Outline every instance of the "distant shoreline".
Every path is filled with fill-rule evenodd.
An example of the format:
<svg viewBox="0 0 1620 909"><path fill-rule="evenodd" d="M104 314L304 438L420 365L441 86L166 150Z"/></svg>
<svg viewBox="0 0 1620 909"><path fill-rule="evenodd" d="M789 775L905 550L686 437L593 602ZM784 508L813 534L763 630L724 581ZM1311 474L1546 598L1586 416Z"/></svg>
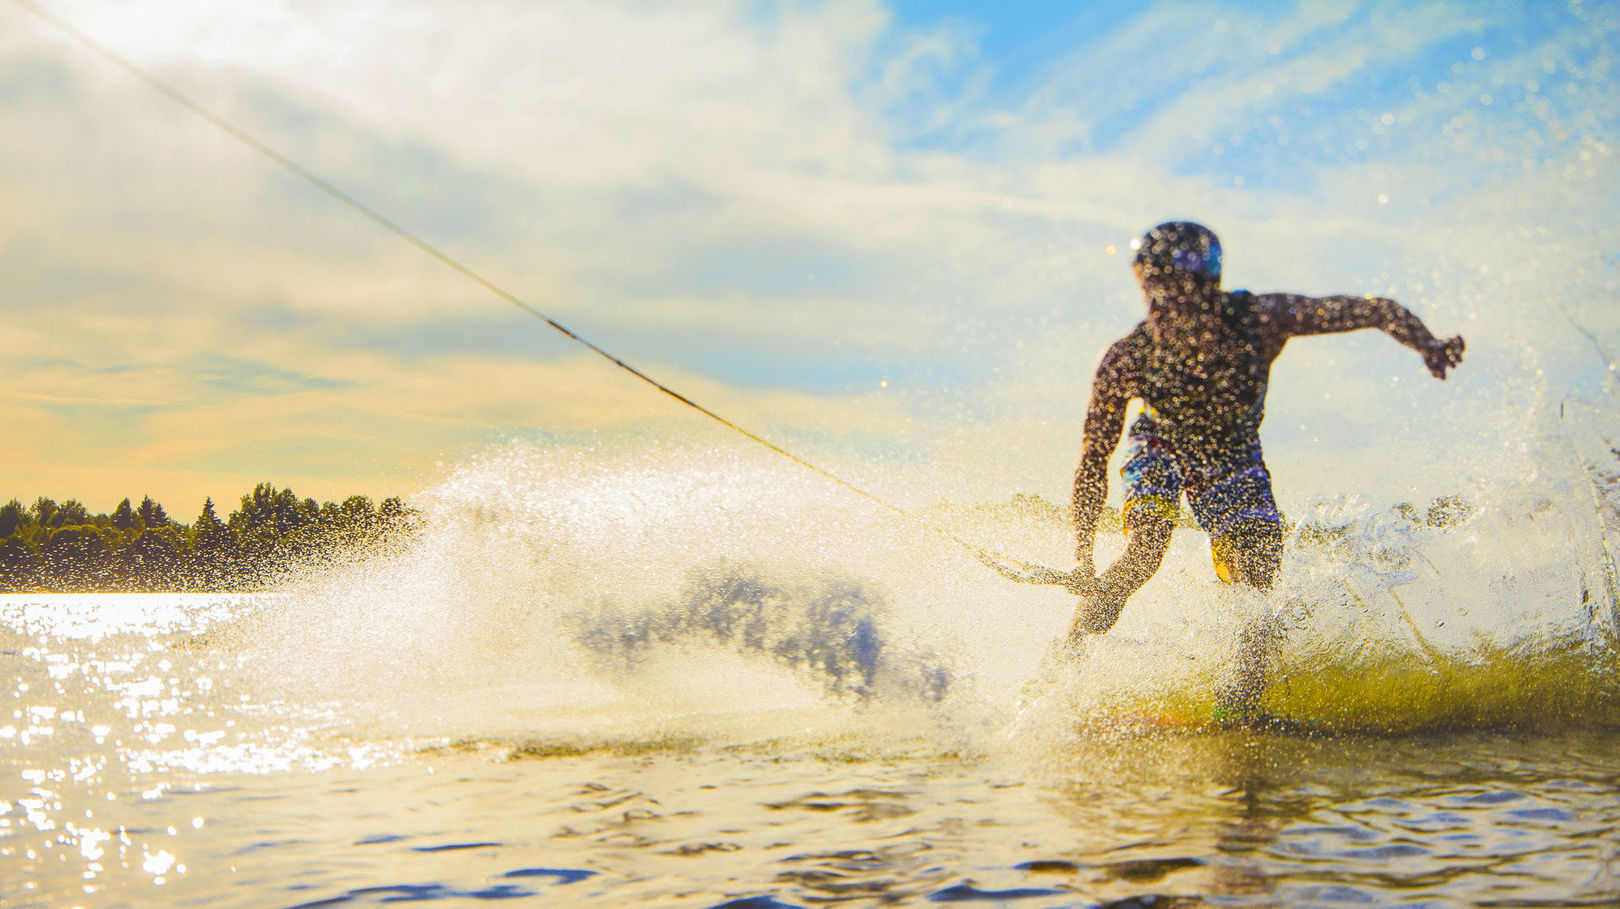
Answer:
<svg viewBox="0 0 1620 909"><path fill-rule="evenodd" d="M17 498L0 507L0 593L223 592L263 590L294 566L335 561L347 554L405 536L420 522L418 513L394 496L375 504L365 495L353 495L339 503L300 499L293 491L262 482L241 498L239 508L222 521L209 497L192 524L171 521L162 505L147 497L137 507L127 497L109 514L93 514L75 499L59 503L42 496L26 507Z"/></svg>
<svg viewBox="0 0 1620 909"><path fill-rule="evenodd" d="M421 528L421 513L394 496L375 504L365 495L353 495L338 503L299 498L293 491L262 482L241 497L239 507L222 521L209 497L192 524L171 521L162 505L147 497L137 507L127 497L109 514L92 514L75 499L57 503L43 496L27 507L15 498L0 507L0 593L252 592L272 588L298 568L340 564L376 548L408 539ZM1071 509L1022 492L1006 502L935 506L930 513L948 523L981 515L1037 522L1057 530L1072 525ZM1440 496L1425 511L1405 502L1393 507L1391 512L1413 523L1442 528L1468 519L1478 508L1457 496ZM1296 543L1334 545L1349 526L1300 523L1295 530ZM1099 521L1100 530L1117 532L1121 527L1118 509L1107 508ZM1193 517L1184 507L1174 522L1178 528L1198 529Z"/></svg>

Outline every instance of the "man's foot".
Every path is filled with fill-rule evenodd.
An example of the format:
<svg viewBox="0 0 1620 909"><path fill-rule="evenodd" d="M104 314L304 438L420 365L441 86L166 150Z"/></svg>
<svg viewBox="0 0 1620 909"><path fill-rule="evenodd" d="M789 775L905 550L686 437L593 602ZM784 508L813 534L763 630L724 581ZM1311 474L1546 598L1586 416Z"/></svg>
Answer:
<svg viewBox="0 0 1620 909"><path fill-rule="evenodd" d="M1239 669L1237 676L1220 689L1216 695L1216 702L1212 712L1212 721L1218 726L1229 728L1242 728L1255 729L1271 725L1276 718L1262 710L1261 701L1266 685L1263 660L1245 659ZM1250 651L1244 656L1252 656L1259 651Z"/></svg>
<svg viewBox="0 0 1620 909"><path fill-rule="evenodd" d="M1266 726L1269 716L1254 702L1232 702L1228 703L1217 703L1211 712L1211 723L1218 728L1239 729L1253 729Z"/></svg>

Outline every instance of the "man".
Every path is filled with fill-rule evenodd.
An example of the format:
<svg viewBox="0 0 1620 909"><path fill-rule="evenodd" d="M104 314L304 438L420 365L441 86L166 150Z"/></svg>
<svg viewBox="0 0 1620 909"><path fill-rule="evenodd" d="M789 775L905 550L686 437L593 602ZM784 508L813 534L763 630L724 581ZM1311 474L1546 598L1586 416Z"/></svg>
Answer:
<svg viewBox="0 0 1620 909"><path fill-rule="evenodd" d="M1163 560L1183 492L1199 525L1209 534L1216 573L1223 581L1270 589L1282 557L1283 534L1259 440L1270 367L1291 337L1377 327L1421 355L1429 371L1439 380L1462 361L1463 338L1436 339L1417 317L1390 299L1354 296L1309 297L1285 293L1256 294L1221 290L1221 248L1214 234L1199 224L1172 221L1155 227L1135 244L1134 270L1145 297L1148 318L1107 350L1096 373L1073 494L1078 567L1056 579L1082 598L1069 638L1107 632L1117 621L1127 599L1153 575ZM1127 404L1135 397L1145 405L1126 435L1129 457L1124 467L1126 552L1098 577L1095 570L1092 544L1107 492L1106 467L1123 430Z"/></svg>

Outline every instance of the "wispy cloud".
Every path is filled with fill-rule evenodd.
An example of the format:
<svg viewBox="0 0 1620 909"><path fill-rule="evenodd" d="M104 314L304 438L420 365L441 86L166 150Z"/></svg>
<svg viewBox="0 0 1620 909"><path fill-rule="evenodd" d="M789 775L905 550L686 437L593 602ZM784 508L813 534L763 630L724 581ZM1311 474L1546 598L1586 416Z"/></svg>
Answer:
<svg viewBox="0 0 1620 909"><path fill-rule="evenodd" d="M1620 337L1613 296L1616 95L1613 91L1614 10L1534 12L1512 5L1302 3L1266 16L1231 3L1160 3L1015 62L986 49L971 22L906 18L872 0L770 6L495 0L466 4L165 3L158 7L64 0L50 8L598 342L782 435L845 460L902 449L935 466L892 481L922 499L1035 489L1061 498L1092 365L1102 346L1140 316L1122 249L1134 234L1168 215L1207 218L1226 236L1232 281L1268 289L1395 292L1447 330L1470 331L1468 373L1505 381L1527 365L1511 348L1532 339L1548 381L1560 389L1592 380L1558 321L1523 316L1518 300L1556 297L1600 337ZM0 8L0 132L26 140L0 143L0 308L14 391L0 397L0 423L42 441L6 445L7 474L26 484L98 463L127 465L187 498L234 476L354 486L424 483L441 462L510 431L589 435L691 430L665 399L608 374L561 339L11 8ZM1333 422L1407 429L1382 401L1422 410L1443 400L1387 340L1337 340L1290 350L1267 430L1277 458L1296 457ZM48 406L93 397L113 369L118 389L99 410ZM1464 396L1470 412L1495 406L1478 390Z"/></svg>

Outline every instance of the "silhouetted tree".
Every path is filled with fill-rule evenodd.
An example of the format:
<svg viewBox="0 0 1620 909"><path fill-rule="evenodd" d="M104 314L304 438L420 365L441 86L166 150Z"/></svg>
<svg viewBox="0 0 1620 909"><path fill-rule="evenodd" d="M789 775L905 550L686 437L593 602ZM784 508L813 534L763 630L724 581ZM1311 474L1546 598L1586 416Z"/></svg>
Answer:
<svg viewBox="0 0 1620 909"><path fill-rule="evenodd" d="M51 532L40 549L45 563L46 585L51 590L67 591L99 588L98 581L104 580L109 548L102 530L91 524L76 524L59 527Z"/></svg>
<svg viewBox="0 0 1620 909"><path fill-rule="evenodd" d="M189 586L204 589L216 589L224 585L235 574L234 568L238 560L233 536L226 526L217 516L211 496L205 501L201 512L189 531L186 563Z"/></svg>
<svg viewBox="0 0 1620 909"><path fill-rule="evenodd" d="M52 519L51 526L55 528L73 526L92 525L93 521L88 509L76 499L69 499L63 503Z"/></svg>
<svg viewBox="0 0 1620 909"><path fill-rule="evenodd" d="M40 563L37 549L21 537L9 535L0 544L0 589L15 591L37 589Z"/></svg>
<svg viewBox="0 0 1620 909"><path fill-rule="evenodd" d="M242 507L222 522L210 497L191 527L171 522L161 505L148 496L135 508L126 497L108 514L91 514L81 502L70 499L61 504L42 496L29 508L16 499L0 507L0 590L155 590L253 588L276 579L286 567L302 562L326 562L364 549L389 536L413 529L420 516L397 497L386 498L379 509L365 496L351 496L340 504L298 498L293 492L263 482L242 498Z"/></svg>
<svg viewBox="0 0 1620 909"><path fill-rule="evenodd" d="M13 536L31 518L28 511L19 500L13 499L4 506L0 506L0 540Z"/></svg>
<svg viewBox="0 0 1620 909"><path fill-rule="evenodd" d="M309 511L291 490L278 490L270 483L259 483L253 492L241 498L241 507L228 519L227 526L236 538L245 561L244 567L261 581L267 580L308 550L309 538L303 531L316 520L316 513Z"/></svg>
<svg viewBox="0 0 1620 909"><path fill-rule="evenodd" d="M165 526L170 523L162 506L148 496L143 498L138 513L144 527L149 528Z"/></svg>
<svg viewBox="0 0 1620 909"><path fill-rule="evenodd" d="M111 515L111 525L118 530L128 530L136 528L136 517L129 498L126 497L120 502Z"/></svg>
<svg viewBox="0 0 1620 909"><path fill-rule="evenodd" d="M178 530L166 521L160 525L143 530L128 551L131 570L127 586L148 590L162 590L175 589L180 584L181 542Z"/></svg>
<svg viewBox="0 0 1620 909"><path fill-rule="evenodd" d="M339 529L336 542L342 547L360 547L375 541L381 530L381 520L369 497L357 495L345 499L339 510Z"/></svg>
<svg viewBox="0 0 1620 909"><path fill-rule="evenodd" d="M386 523L390 525L403 525L410 517L412 513L406 508L399 497L393 496L384 499L379 509L379 517Z"/></svg>
<svg viewBox="0 0 1620 909"><path fill-rule="evenodd" d="M56 514L59 510L59 506L53 500L46 497L39 497L31 507L35 524L44 529L49 529L57 525L53 523Z"/></svg>

